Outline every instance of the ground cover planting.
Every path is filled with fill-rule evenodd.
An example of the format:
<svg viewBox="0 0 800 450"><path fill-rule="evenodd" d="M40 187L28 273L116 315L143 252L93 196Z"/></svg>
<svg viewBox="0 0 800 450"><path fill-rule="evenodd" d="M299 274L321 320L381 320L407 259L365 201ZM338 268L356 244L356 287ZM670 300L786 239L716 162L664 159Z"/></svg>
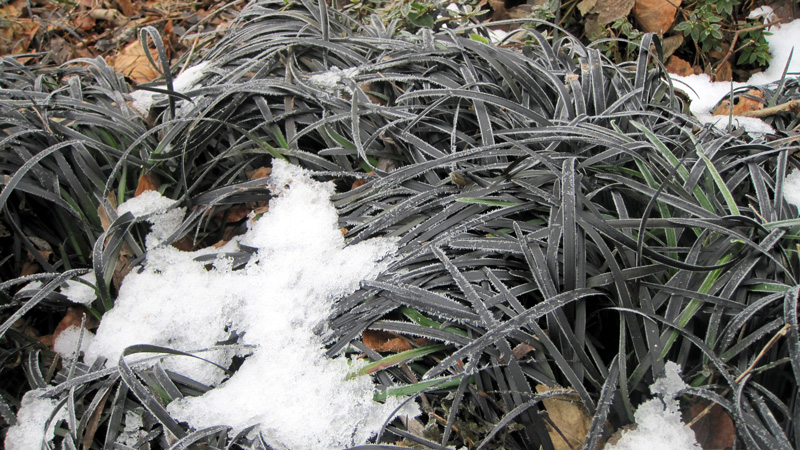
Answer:
<svg viewBox="0 0 800 450"><path fill-rule="evenodd" d="M617 64L556 26L532 19L501 47L491 43L489 31L479 25L412 33L374 19L368 26L322 3L253 0L221 41L172 69L155 28L143 28L139 39L154 49L163 80L134 88L101 59L85 59L57 67L6 56L0 66L2 261L0 348L0 407L8 448L310 448L601 448L638 420L640 404L683 419L703 448L796 448L800 445L798 299L797 115L789 108L767 117L772 134L703 125L690 114L687 99L664 73L661 42L654 34L643 37L632 62ZM762 90L770 107L792 101L797 82L784 72L781 81ZM38 334L54 329L69 307L74 321L49 342Z"/></svg>

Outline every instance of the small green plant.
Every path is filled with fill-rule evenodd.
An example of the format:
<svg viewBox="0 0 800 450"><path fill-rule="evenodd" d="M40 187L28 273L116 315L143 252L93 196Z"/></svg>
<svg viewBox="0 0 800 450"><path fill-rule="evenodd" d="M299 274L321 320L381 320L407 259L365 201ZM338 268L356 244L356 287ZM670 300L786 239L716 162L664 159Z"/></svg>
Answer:
<svg viewBox="0 0 800 450"><path fill-rule="evenodd" d="M682 32L684 36L692 39L695 43L700 51L705 53L714 50L721 50L720 41L724 38L721 30L723 18L715 13L720 9L719 5L715 7L714 2L706 1L699 4L689 15L686 20L675 27L675 30ZM724 2L723 10L727 11L727 8L732 8L732 2L737 0L733 0L730 2Z"/></svg>
<svg viewBox="0 0 800 450"><path fill-rule="evenodd" d="M769 45L766 40L765 35L770 33L759 30L752 30L743 33L740 39L745 43L740 48L739 56L736 62L737 65L747 65L766 66L770 60Z"/></svg>

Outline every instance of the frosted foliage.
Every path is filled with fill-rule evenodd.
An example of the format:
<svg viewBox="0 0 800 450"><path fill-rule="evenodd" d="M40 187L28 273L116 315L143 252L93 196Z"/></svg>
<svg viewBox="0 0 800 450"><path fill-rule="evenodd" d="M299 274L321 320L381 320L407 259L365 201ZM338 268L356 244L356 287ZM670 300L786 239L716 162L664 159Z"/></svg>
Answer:
<svg viewBox="0 0 800 450"><path fill-rule="evenodd" d="M91 304L96 298L96 292L93 286L95 279L94 271L93 271L79 277L79 278L91 284L89 285L85 284L79 281L73 280L69 280L60 288L60 292L68 298L71 302L88 305Z"/></svg>
<svg viewBox="0 0 800 450"><path fill-rule="evenodd" d="M94 338L94 333L84 329L81 337L81 328L73 325L62 331L56 338L54 342L53 348L55 352L65 359L74 359L75 354L80 341L80 351L85 352Z"/></svg>
<svg viewBox="0 0 800 450"><path fill-rule="evenodd" d="M800 208L800 170L794 170L785 178L784 183L783 190L784 199L788 202Z"/></svg>
<svg viewBox="0 0 800 450"><path fill-rule="evenodd" d="M396 246L395 240L377 238L347 247L339 229L336 211L329 199L333 189L332 184L312 181L303 169L275 160L270 181L274 195L268 210L240 240L258 251L245 268L232 272L229 260L216 260L208 270L205 263L193 261L199 253L187 253L168 246L148 249L146 266L126 276L114 308L105 315L85 358L89 362L100 355L116 362L126 347L136 344L152 344L182 350L213 349L198 355L227 368L237 353L247 357L236 373L222 383L224 372L207 363L188 357L167 357L163 362L164 367L216 387L200 397L175 400L167 409L177 419L198 428L216 425L231 425L235 432L257 423L266 442L277 449L336 449L366 442L388 418L400 400L380 404L373 401L374 386L370 377L345 378L357 369L346 358L326 359L321 337L315 333L331 311L333 301L358 289L362 280L374 279L387 266ZM236 347L214 345L229 338L233 331L240 337ZM226 250L235 250L236 242L228 244ZM154 229L161 219L154 218Z"/></svg>
<svg viewBox="0 0 800 450"><path fill-rule="evenodd" d="M657 380L651 387L651 392L661 397L646 401L640 405L635 413L636 428L622 433L620 440L615 445L606 445L605 450L697 450L701 449L691 428L682 422L678 401L676 397L679 391L687 387L680 376L680 366L670 361L665 364L666 376Z"/></svg>
<svg viewBox="0 0 800 450"><path fill-rule="evenodd" d="M45 442L53 442L55 425L61 420L66 419L66 412L63 408L56 414L49 427L45 431L45 426L57 404L57 400L41 397L46 391L38 389L29 391L25 394L21 402L21 407L17 415L18 423L8 429L4 442L6 450L40 450Z"/></svg>

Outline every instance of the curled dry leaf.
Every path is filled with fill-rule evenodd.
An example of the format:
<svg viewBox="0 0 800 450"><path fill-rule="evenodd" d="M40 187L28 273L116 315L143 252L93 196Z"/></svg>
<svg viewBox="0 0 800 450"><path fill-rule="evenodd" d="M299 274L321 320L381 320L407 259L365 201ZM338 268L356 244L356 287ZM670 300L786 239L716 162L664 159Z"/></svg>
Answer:
<svg viewBox="0 0 800 450"><path fill-rule="evenodd" d="M395 333L376 330L364 330L362 338L364 344L371 349L378 352L400 352L410 350L414 347L409 343L409 339Z"/></svg>
<svg viewBox="0 0 800 450"><path fill-rule="evenodd" d="M150 62L146 56L145 51L137 40L125 46L116 57L113 64L115 70L132 79L135 83L139 84L149 82L154 80L160 76L159 72ZM158 52L154 49L148 49L154 61L158 61Z"/></svg>
<svg viewBox="0 0 800 450"><path fill-rule="evenodd" d="M759 90L753 89L742 95L734 96L734 104L732 110L732 115L744 115L744 113L764 109L764 103L758 99L764 100L764 94ZM731 113L730 100L725 100L714 110L713 115L722 115L726 116Z"/></svg>
<svg viewBox="0 0 800 450"><path fill-rule="evenodd" d="M577 393L542 400L552 425L548 423L547 428L555 450L568 450L579 449L584 446L593 419L581 401ZM540 384L535 387L538 394L564 388L558 386L550 387Z"/></svg>

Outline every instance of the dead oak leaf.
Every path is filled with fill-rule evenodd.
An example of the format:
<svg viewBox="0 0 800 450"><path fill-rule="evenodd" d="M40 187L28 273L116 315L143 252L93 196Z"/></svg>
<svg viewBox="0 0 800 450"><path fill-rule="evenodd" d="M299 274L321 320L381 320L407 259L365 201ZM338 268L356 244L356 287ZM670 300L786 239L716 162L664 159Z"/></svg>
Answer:
<svg viewBox="0 0 800 450"><path fill-rule="evenodd" d="M146 55L144 50L138 41L134 41L124 47L116 57L113 64L114 69L118 72L132 79L135 83L140 84L149 82L154 80L160 76L159 71L151 64ZM158 52L154 49L148 49L153 59L158 61Z"/></svg>

